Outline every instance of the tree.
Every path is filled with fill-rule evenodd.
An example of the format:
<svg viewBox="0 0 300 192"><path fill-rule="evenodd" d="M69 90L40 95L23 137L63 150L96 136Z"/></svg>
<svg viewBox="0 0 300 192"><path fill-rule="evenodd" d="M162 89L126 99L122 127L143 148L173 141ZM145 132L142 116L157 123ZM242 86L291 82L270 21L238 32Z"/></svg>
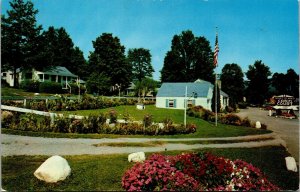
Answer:
<svg viewBox="0 0 300 192"><path fill-rule="evenodd" d="M244 81L243 79L244 75L240 66L234 63L230 64L227 64L223 67L222 72L220 79L222 83L222 90L229 95L230 99L230 105L234 107L235 107L235 104L242 100L244 91Z"/></svg>
<svg viewBox="0 0 300 192"><path fill-rule="evenodd" d="M157 88L158 82L150 78L146 78L148 77L144 78L140 81L136 81L135 84L135 89L139 97L141 97L139 96L145 97L149 91L155 91L155 88Z"/></svg>
<svg viewBox="0 0 300 192"><path fill-rule="evenodd" d="M287 94L294 96L295 98L299 98L299 76L293 69L289 69L288 71L287 69L286 78Z"/></svg>
<svg viewBox="0 0 300 192"><path fill-rule="evenodd" d="M207 81L212 82L214 81L213 68L214 70L213 61L213 54L208 41L205 37L195 37L191 30L184 31L179 35L175 35L172 40L171 50L167 52L166 56L164 60L164 65L161 71L161 82L192 82L200 78Z"/></svg>
<svg viewBox="0 0 300 192"><path fill-rule="evenodd" d="M42 54L43 62L44 66L41 66L41 70L46 67L59 66L63 66L70 70L71 72L76 74L80 76L84 76L84 71L81 69L86 69L86 62L84 58L83 53L78 47L74 47L74 44L72 40L69 35L64 28L55 29L52 25L48 30L43 32L42 36L43 42L43 49L41 50Z"/></svg>
<svg viewBox="0 0 300 192"><path fill-rule="evenodd" d="M151 64L151 55L149 50L148 49L140 48L136 48L134 49L129 49L128 54L128 60L129 62L132 66L133 79L137 79L140 83L144 77L152 77L152 72L153 74L154 70Z"/></svg>
<svg viewBox="0 0 300 192"><path fill-rule="evenodd" d="M105 95L105 93L109 92L110 86L109 87L110 78L108 77L103 73L93 72L89 77L87 81L87 89L89 93L97 93L98 96L100 94Z"/></svg>
<svg viewBox="0 0 300 192"><path fill-rule="evenodd" d="M116 84L121 85L121 90L127 88L131 81L132 77L132 67L127 61L125 55L125 47L120 44L119 38L113 37L111 33L103 33L101 36L97 37L95 41L93 41L94 52L91 52L89 59L89 64L90 70L99 73L103 73L103 76L110 77L109 85L112 87L116 85Z"/></svg>
<svg viewBox="0 0 300 192"><path fill-rule="evenodd" d="M216 97L216 93L217 95L217 112L219 113L221 108L220 91L218 83L216 89L214 86L212 101L211 108L213 112L216 112L216 107L215 109L216 100L215 102ZM217 93L216 92L217 89Z"/></svg>
<svg viewBox="0 0 300 192"><path fill-rule="evenodd" d="M276 91L273 93L277 95L283 94L287 94L286 90L287 88L286 83L287 85L286 78L285 74L281 73L277 73L277 72L273 74L271 81L272 86L274 87Z"/></svg>
<svg viewBox="0 0 300 192"><path fill-rule="evenodd" d="M261 60L259 61L255 61L254 65L249 65L249 69L246 73L246 77L248 78L249 82L249 84L247 88L247 96L249 101L254 104L259 104L259 105L263 104L268 95L268 89L270 82L268 78L271 74L271 73L268 66L266 66Z"/></svg>
<svg viewBox="0 0 300 192"><path fill-rule="evenodd" d="M14 84L15 88L18 84L17 75L17 68L28 68L39 64L38 58L40 46L40 31L42 30L42 26L37 24L36 19L36 15L39 11L34 9L33 3L29 1L25 2L22 0L14 0L10 2L11 10L7 11L7 17L4 15L2 15L1 31L2 35L1 37L2 47L1 52L3 65L8 69L12 69L14 74Z"/></svg>

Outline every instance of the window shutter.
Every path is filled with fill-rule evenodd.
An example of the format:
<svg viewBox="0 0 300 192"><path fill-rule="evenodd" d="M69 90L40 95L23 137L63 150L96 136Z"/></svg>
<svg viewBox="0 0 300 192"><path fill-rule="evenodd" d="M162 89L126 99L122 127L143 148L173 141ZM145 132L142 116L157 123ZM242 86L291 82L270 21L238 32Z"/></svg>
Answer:
<svg viewBox="0 0 300 192"><path fill-rule="evenodd" d="M169 101L170 100L166 99L166 108L170 107L169 106Z"/></svg>
<svg viewBox="0 0 300 192"><path fill-rule="evenodd" d="M192 100L192 105L195 106L195 100Z"/></svg>
<svg viewBox="0 0 300 192"><path fill-rule="evenodd" d="M174 108L176 108L176 99L174 99Z"/></svg>

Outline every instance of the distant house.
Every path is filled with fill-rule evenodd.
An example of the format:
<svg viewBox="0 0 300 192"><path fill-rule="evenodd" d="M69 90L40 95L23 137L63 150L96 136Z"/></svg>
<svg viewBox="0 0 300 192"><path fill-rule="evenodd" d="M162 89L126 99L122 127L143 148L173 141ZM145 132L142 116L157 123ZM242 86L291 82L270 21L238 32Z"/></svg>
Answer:
<svg viewBox="0 0 300 192"><path fill-rule="evenodd" d="M65 67L60 66L56 66L46 70L40 71L34 70L36 69L28 70L24 70L20 71L18 68L17 73L17 78L19 83L20 83L25 80L33 80L43 82L56 82L61 83L62 87L68 88L67 87L68 82L73 82L77 81L78 77L78 76L72 73ZM7 71L1 73L1 78L7 82L10 86L14 86L14 82L13 71ZM80 84L84 83L81 79Z"/></svg>
<svg viewBox="0 0 300 192"><path fill-rule="evenodd" d="M185 109L185 98L187 99L187 105L189 106L193 105L196 106L200 105L205 108L211 110L212 99L214 86L209 82L202 80L198 79L198 80L194 82L182 83L163 83L156 96L156 107L162 108ZM221 108L228 106L229 98L227 94L222 91L220 91ZM187 97L185 97L186 89L187 89Z"/></svg>

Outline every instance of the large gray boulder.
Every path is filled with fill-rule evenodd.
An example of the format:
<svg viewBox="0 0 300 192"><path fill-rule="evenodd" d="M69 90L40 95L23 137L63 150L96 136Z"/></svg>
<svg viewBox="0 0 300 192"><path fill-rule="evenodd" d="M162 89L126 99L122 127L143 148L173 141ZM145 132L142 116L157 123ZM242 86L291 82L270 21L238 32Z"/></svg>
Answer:
<svg viewBox="0 0 300 192"><path fill-rule="evenodd" d="M42 180L49 183L54 183L60 181L65 180L67 176L69 176L71 172L71 169L68 163L65 159L60 156L53 156L49 158L42 164L40 166L34 173L34 176L41 180Z"/></svg>

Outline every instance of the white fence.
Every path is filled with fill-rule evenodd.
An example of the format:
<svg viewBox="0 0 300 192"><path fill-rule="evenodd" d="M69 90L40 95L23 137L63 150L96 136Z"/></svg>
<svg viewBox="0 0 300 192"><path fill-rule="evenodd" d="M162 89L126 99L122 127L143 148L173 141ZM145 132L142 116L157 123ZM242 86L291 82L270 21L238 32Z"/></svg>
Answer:
<svg viewBox="0 0 300 192"><path fill-rule="evenodd" d="M39 115L48 116L51 118L51 121L53 124L55 117L62 117L65 115L61 114L54 113L48 112L40 111L29 109L16 107L4 105L1 105L1 110L15 111L17 112L30 113ZM84 116L73 115L69 115L68 118L81 119L85 118L84 117Z"/></svg>

